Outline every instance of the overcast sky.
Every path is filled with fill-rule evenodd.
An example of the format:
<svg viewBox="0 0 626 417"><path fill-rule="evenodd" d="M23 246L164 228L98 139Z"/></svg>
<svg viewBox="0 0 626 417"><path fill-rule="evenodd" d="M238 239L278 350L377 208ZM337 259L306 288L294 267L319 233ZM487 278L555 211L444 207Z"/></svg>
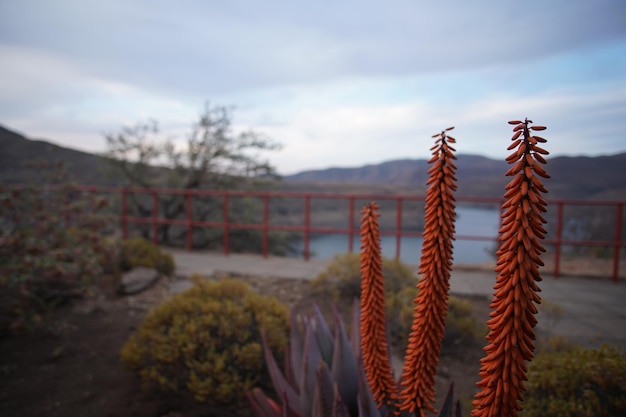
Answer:
<svg viewBox="0 0 626 417"><path fill-rule="evenodd" d="M507 120L527 117L548 127L546 148L554 155L600 155L626 151L626 0L516 0L368 1L334 0L299 1L105 0L0 0L0 124L31 137L44 138L62 145L89 151L105 151L104 133L151 118L158 120L164 131L182 133L196 120L205 102L236 107L233 121L237 129L253 128L284 144L283 150L266 155L282 174L333 166L356 166L394 159L427 157L432 135L453 124L459 152L504 158L511 134Z"/></svg>

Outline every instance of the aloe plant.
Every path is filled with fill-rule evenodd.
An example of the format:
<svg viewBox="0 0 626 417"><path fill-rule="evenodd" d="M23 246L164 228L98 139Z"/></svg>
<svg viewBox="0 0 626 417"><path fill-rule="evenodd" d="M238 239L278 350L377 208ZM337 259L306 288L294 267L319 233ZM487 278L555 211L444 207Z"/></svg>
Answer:
<svg viewBox="0 0 626 417"><path fill-rule="evenodd" d="M279 397L279 403L274 401L258 388L247 394L250 403L256 415L260 417L279 417L284 416L303 417L326 416L380 416L367 388L358 360L359 356L358 307L354 308L350 337L335 307L334 312L335 329L333 333L316 304L313 317L298 316L294 309L291 315L291 328L290 343L286 350L285 373L281 371L263 336L262 338L267 366L276 392Z"/></svg>
<svg viewBox="0 0 626 417"><path fill-rule="evenodd" d="M498 258L496 269L497 275L489 322L488 344L484 349L486 354L481 360L480 380L477 384L481 390L475 394L473 417L518 416L522 408L523 393L526 389L524 383L527 379L527 362L533 359L537 307L540 302L538 282L542 279L538 268L543 265L541 254L546 251L541 242L547 232L543 225L546 221L542 214L546 212L547 203L541 195L547 192L539 177L544 178L551 177L542 166L546 161L543 156L549 152L537 145L547 140L533 133L545 130L545 126L531 126L531 119L508 121L513 127L512 144L507 148L513 152L505 160L513 165L505 174L513 177L506 187L500 232L500 247L497 252Z"/></svg>
<svg viewBox="0 0 626 417"><path fill-rule="evenodd" d="M456 140L446 135L449 128L432 137L437 138L429 172L425 227L420 270L419 295L415 300L414 319L401 380L396 382L390 363L384 311L384 278L382 274L380 240L378 228L378 206L373 202L363 208L361 223L361 298L362 320L355 302L350 339L346 334L345 328L335 308L335 331L333 335L316 306L314 319L302 319L303 338L296 315L292 311L292 331L284 375L264 342L266 361L280 402L273 401L258 388L247 395L258 417L311 417L408 415L425 416L427 410L433 411L434 379L439 356L448 296L454 234L456 176L452 144ZM505 175L515 177L506 187L503 220L500 232L496 281L488 336L478 386L482 389L474 397L472 416L508 417L518 415L526 378L526 362L532 359L536 306L539 301L537 282L541 280L538 267L543 264L540 256L544 249L540 242L545 236L542 213L546 211L546 203L541 194L547 192L537 177L550 178L542 166L548 152L536 144L547 141L531 132L545 130L545 126L529 126L532 121L509 121L515 128L509 150L516 149L506 160L514 165ZM451 385L438 416L461 416L460 404L453 402Z"/></svg>
<svg viewBox="0 0 626 417"><path fill-rule="evenodd" d="M401 383L401 409L410 411L423 417L426 409L434 413L435 383L435 375L439 360L442 342L445 331L445 319L448 309L448 302L452 265L456 215L454 194L457 188L456 181L455 149L451 145L457 141L446 133L455 127L450 127L433 136L436 140L432 150L429 173L428 188L426 198L425 222L419 272L421 276L417 287L419 291L414 301L414 310L412 326L406 351Z"/></svg>
<svg viewBox="0 0 626 417"><path fill-rule="evenodd" d="M299 316L294 309L291 314L291 332L289 345L286 349L284 372L279 366L262 335L265 358L277 399L270 398L261 388L256 388L246 394L254 414L258 417L380 417L394 415L409 417L409 413L401 413L383 406L379 410L366 381L360 349L359 305L355 302L349 334L337 309L333 309L334 323L334 330L331 329L318 307L314 305L314 313L312 317ZM451 386L438 416L443 417L460 417L459 405L454 405Z"/></svg>
<svg viewBox="0 0 626 417"><path fill-rule="evenodd" d="M399 396L390 359L390 350L387 336L385 306L385 293L379 230L378 229L379 206L373 202L364 207L362 211L360 237L361 235L361 254L360 258L361 266L361 316L360 325L362 334L361 345L363 362L366 378L378 407L388 407L395 408Z"/></svg>

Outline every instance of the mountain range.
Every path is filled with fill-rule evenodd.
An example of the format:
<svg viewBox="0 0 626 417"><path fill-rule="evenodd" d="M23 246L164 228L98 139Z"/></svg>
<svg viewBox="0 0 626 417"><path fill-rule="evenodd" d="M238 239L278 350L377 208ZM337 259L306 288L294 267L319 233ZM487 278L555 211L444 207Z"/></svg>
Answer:
<svg viewBox="0 0 626 417"><path fill-rule="evenodd" d="M59 161L64 162L70 174L81 183L97 185L111 185L123 183L121 178L112 178L106 173L110 172L106 158L93 154L59 146L44 140L31 140L21 134L0 126L0 184L24 184L36 180L40 175L34 167L29 166L29 162L37 160L52 163Z"/></svg>
<svg viewBox="0 0 626 417"><path fill-rule="evenodd" d="M585 199L626 199L626 153L593 157L582 156L574 157L564 156L549 158L546 168L552 178L543 181L550 192L550 198ZM336 184L341 183L366 184L381 184L401 186L425 184L429 165L427 159L402 159L354 168L331 168L320 170L305 171L286 177L288 181L296 182ZM504 176L509 165L503 160L496 160L477 155L459 154L457 161L458 195L471 196L501 196L505 185L511 179Z"/></svg>
<svg viewBox="0 0 626 417"><path fill-rule="evenodd" d="M0 183L5 184L27 183L37 176L36 171L25 164L28 160L39 159L49 162L64 161L69 172L82 183L98 185L117 185L125 183L120 175L111 174L107 160L101 156L59 146L43 140L33 140L0 125ZM402 159L352 168L333 168L305 171L284 177L282 189L344 191L372 186L374 190L384 189L388 192L403 192L408 189L422 189L427 179L428 162L424 159ZM612 155L592 157L551 157L546 167L552 178L543 181L550 192L550 198L586 199L613 199L626 200L626 153ZM508 164L503 160L496 160L477 155L459 154L457 162L458 195L500 197L503 193L504 187L508 180L504 175Z"/></svg>

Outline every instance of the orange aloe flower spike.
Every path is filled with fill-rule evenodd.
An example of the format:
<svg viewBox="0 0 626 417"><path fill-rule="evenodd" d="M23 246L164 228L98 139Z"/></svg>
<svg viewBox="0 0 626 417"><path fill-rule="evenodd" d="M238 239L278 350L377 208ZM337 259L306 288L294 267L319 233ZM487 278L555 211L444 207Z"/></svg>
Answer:
<svg viewBox="0 0 626 417"><path fill-rule="evenodd" d="M544 265L539 256L545 250L539 241L545 237L546 231L542 225L545 221L540 213L546 212L546 202L540 194L547 192L538 177L550 178L542 166L547 151L536 145L546 139L532 135L532 131L546 130L543 126L528 126L533 122L527 119L523 121L510 121L509 124L515 125L511 144L508 149L514 152L506 159L509 164L514 164L505 174L514 178L507 184L499 235L500 245L496 269L497 276L491 308L485 356L481 361L480 380L477 384L480 390L474 397L472 417L517 416L522 407L521 402L526 380L526 362L533 358L537 308L535 304L540 302L538 283L541 279L538 266Z"/></svg>
<svg viewBox="0 0 626 417"><path fill-rule="evenodd" d="M379 207L376 203L372 202L364 207L362 211L360 235L361 239L361 250L360 261L362 278L361 283L361 314L360 318L361 340L361 348L366 378L379 409L385 404L393 411L398 397L396 383L394 379L387 340L385 316L385 296L379 230L378 225Z"/></svg>
<svg viewBox="0 0 626 417"><path fill-rule="evenodd" d="M436 374L445 327L445 317L447 313L449 282L451 270L454 233L455 206L453 193L456 189L456 167L452 160L456 159L453 153L455 149L449 145L456 142L454 138L447 136L446 132L454 128L447 128L439 134L433 135L436 140L430 164L425 213L425 224L419 274L421 275L418 285L419 292L415 300L413 320L407 348L401 382L401 402L400 409L424 416L426 410L434 412L434 378Z"/></svg>

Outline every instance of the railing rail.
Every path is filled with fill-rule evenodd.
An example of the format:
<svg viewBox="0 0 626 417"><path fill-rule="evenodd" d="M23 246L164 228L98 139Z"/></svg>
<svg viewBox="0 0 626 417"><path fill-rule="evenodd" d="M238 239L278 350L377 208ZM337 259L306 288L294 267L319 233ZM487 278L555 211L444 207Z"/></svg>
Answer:
<svg viewBox="0 0 626 417"><path fill-rule="evenodd" d="M357 200L370 200L395 202L395 221L394 230L381 230L381 235L395 237L395 257L399 258L402 239L406 237L422 237L421 232L409 231L403 229L403 206L405 202L425 202L425 195L410 195L310 192L243 191L169 189L165 188L155 189L136 187L114 187L82 185L74 187L75 191L114 194L120 195L120 209L119 218L122 237L128 238L130 224L145 224L150 226L153 243L158 244L159 225L174 225L186 227L186 250L193 250L193 228L214 228L223 230L223 251L227 256L230 252L229 230L260 230L262 235L262 256L267 257L270 253L269 231L299 232L303 234L303 256L307 261L311 255L310 248L311 234L342 234L348 236L348 252L354 252L353 240L358 234L358 229L354 227L355 217L355 204ZM567 246L580 247L604 247L612 250L612 280L617 283L619 275L620 252L626 245L622 233L625 201L569 200L548 200L549 209L556 207L554 236L545 239L544 243L553 247L554 256L553 275L557 278L560 274L562 249ZM614 207L614 240L592 240L567 238L564 232L564 209L568 206L597 206ZM347 223L345 227L311 226L311 209L312 201L317 199L335 199L348 201ZM303 222L298 225L272 224L270 220L270 200L276 198L294 198L303 200ZM252 197L261 199L261 223L240 223L231 221L229 217L229 205L232 199L239 197ZM214 196L222 198L222 221L202 221L194 219L193 205L195 196ZM184 218L168 219L159 215L159 199L160 195L179 195L184 197ZM151 216L129 216L129 198L131 194L151 195ZM457 203L502 205L503 200L499 198L481 197L457 197ZM456 240L493 241L495 245L498 241L497 234L492 237L473 235L455 235Z"/></svg>

